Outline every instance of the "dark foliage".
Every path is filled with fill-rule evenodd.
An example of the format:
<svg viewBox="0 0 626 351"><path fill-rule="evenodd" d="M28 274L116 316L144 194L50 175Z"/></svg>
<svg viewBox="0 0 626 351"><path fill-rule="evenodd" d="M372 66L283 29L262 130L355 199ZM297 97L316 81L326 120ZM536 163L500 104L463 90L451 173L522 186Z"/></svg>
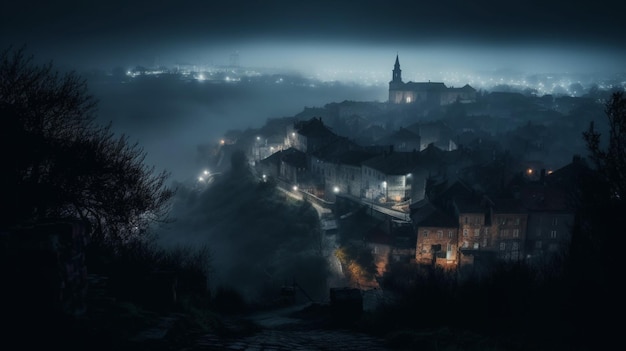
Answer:
<svg viewBox="0 0 626 351"><path fill-rule="evenodd" d="M72 218L85 220L91 224L92 240L101 242L118 243L145 232L152 222L166 219L169 200L174 192L164 185L169 174L165 172L158 174L144 164L144 151L125 136L117 137L111 131L110 126L100 126L93 123L97 102L87 91L85 81L72 72L62 75L54 71L52 64L36 66L32 57L26 56L23 49L15 50L10 48L0 53L0 87L1 149L4 166L0 181L0 197L2 201L1 222L3 227L36 222L51 218Z"/></svg>

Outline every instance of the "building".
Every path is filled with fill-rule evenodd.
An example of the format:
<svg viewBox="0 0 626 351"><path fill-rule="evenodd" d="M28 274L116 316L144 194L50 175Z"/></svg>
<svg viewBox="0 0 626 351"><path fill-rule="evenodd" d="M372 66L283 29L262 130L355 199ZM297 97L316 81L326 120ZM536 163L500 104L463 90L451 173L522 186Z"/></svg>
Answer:
<svg viewBox="0 0 626 351"><path fill-rule="evenodd" d="M399 58L397 55L392 74L392 79L389 83L389 98L388 102L394 104L421 104L428 107L434 107L448 105L458 101L463 103L476 101L476 90L467 84L460 88L447 87L443 82L402 82Z"/></svg>

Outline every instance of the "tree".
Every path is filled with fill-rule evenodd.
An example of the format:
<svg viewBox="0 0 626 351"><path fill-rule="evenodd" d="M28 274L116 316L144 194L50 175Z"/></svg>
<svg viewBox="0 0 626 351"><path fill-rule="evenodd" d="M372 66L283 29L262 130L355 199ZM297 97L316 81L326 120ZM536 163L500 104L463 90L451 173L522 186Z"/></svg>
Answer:
<svg viewBox="0 0 626 351"><path fill-rule="evenodd" d="M94 122L97 101L88 93L85 80L72 72L61 74L53 70L52 64L36 65L32 56L26 56L24 50L10 48L0 53L0 92L1 154L4 166L0 180L0 197L2 205L0 221L3 228L61 218L81 219L89 223L92 240L116 244L144 233L152 223L167 220L170 199L175 191L164 185L170 173L164 172L158 173L144 164L145 152L125 135L117 137L111 130L111 125L101 126Z"/></svg>
<svg viewBox="0 0 626 351"><path fill-rule="evenodd" d="M610 185L611 192L611 198L615 200L622 200L626 199L626 98L623 91L613 92L611 98L605 103L605 111L609 124L609 128L608 143L604 149L601 145L601 134L595 130L593 122L591 122L589 130L583 133L588 148L591 154L591 158L600 173L606 182Z"/></svg>

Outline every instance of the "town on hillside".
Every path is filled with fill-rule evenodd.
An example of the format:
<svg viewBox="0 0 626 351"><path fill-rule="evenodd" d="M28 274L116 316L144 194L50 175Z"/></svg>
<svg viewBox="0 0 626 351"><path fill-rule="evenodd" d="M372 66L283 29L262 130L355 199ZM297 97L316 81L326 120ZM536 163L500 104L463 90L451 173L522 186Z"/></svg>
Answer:
<svg viewBox="0 0 626 351"><path fill-rule="evenodd" d="M272 181L285 190L298 193L308 200L331 210L339 222L359 210L385 224L363 233L362 238L379 260L430 265L455 270L471 269L475 271L500 261L542 264L565 253L569 245L574 218L573 191L577 179L589 171L581 132L592 122L603 118L602 98L610 92L596 92L594 96L577 97L477 91L468 85L455 89L439 82L403 82L397 56L389 86L389 99L385 102L367 102L349 101L328 104L321 108L307 108L293 117L269 119L263 127L244 131L230 130L216 148L213 167L220 168L219 161L235 149L244 150L252 167L262 181Z"/></svg>

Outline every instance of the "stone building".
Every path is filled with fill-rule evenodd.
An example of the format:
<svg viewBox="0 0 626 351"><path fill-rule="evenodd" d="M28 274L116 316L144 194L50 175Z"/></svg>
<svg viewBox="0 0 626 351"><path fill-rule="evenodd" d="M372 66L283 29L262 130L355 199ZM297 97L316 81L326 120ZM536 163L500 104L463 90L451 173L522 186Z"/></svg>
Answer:
<svg viewBox="0 0 626 351"><path fill-rule="evenodd" d="M467 84L460 88L447 87L443 82L402 82L399 58L397 55L392 74L392 79L389 83L389 97L388 102L394 104L421 104L428 107L434 107L452 104L455 102L472 102L476 100L476 90Z"/></svg>

